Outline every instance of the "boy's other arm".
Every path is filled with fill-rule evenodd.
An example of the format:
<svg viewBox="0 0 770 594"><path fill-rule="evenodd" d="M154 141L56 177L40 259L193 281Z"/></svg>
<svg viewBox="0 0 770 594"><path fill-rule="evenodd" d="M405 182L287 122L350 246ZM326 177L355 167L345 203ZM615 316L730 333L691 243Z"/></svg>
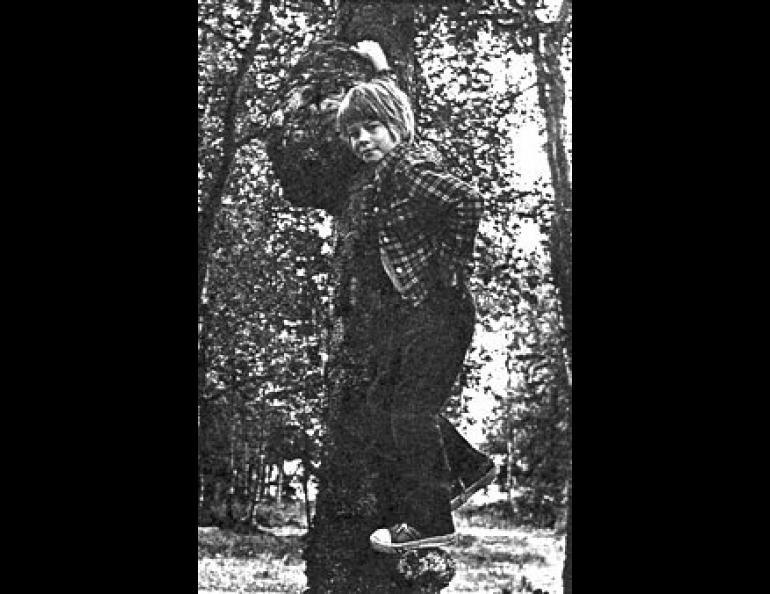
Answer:
<svg viewBox="0 0 770 594"><path fill-rule="evenodd" d="M483 200L477 191L470 185L449 173L435 170L429 167L413 166L401 166L394 171L394 183L429 220L444 221L447 232L445 236L447 242L446 246L454 257L467 258L472 256L475 238L484 208Z"/></svg>

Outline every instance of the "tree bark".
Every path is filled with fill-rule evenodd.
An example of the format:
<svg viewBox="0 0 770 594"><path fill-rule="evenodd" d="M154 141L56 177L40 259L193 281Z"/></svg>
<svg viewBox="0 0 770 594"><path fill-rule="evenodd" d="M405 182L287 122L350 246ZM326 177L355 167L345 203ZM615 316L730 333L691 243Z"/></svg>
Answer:
<svg viewBox="0 0 770 594"><path fill-rule="evenodd" d="M565 560L562 574L563 588L564 594L572 594L572 486L570 481L568 497L567 522L566 529Z"/></svg>
<svg viewBox="0 0 770 594"><path fill-rule="evenodd" d="M301 482L303 491L303 495L305 507L306 523L309 529L312 522L312 513L310 508L309 489L310 478L309 473L310 464L309 460L303 459L303 471L301 477Z"/></svg>
<svg viewBox="0 0 770 594"><path fill-rule="evenodd" d="M276 504L279 509L282 503L283 493L283 485L284 477L283 460L279 457L277 466L278 470L277 481Z"/></svg>
<svg viewBox="0 0 770 594"><path fill-rule="evenodd" d="M532 52L537 73L539 104L545 116L547 138L546 149L554 192L554 209L549 240L551 257L551 269L558 292L564 326L566 357L565 365L569 383L570 396L569 427L572 432L571 374L572 362L572 188L569 162L565 148L563 130L563 110L565 99L565 83L559 63L563 39L570 23L572 5L571 0L565 0L560 9L558 19L544 30L544 35L538 31L533 36ZM567 508L567 529L565 549L565 559L562 576L564 594L572 594L572 481L570 475Z"/></svg>
<svg viewBox="0 0 770 594"><path fill-rule="evenodd" d="M509 504L512 504L513 484L513 448L512 437L509 432L507 443L507 473L506 480L507 500Z"/></svg>
<svg viewBox="0 0 770 594"><path fill-rule="evenodd" d="M264 498L264 494L266 481L266 476L267 468L265 464L264 458L265 458L264 454L260 454L258 466L258 472L259 476L258 480L257 499L259 502Z"/></svg>
<svg viewBox="0 0 770 594"><path fill-rule="evenodd" d="M244 518L248 529L250 530L254 523L254 518L256 507L256 497L257 475L254 466L254 458L250 458L246 466L247 485L246 490L245 499L247 503L247 510Z"/></svg>
<svg viewBox="0 0 770 594"><path fill-rule="evenodd" d="M546 150L554 193L554 212L551 224L550 238L551 266L555 284L558 288L565 333L568 363L571 367L572 351L572 191L570 167L565 148L563 129L563 110L565 99L565 83L559 63L565 23L560 20L553 24L544 35L536 34L532 48L538 82L538 100L546 120ZM572 5L568 0L563 6L560 17L565 20L570 12L563 7Z"/></svg>
<svg viewBox="0 0 770 594"><path fill-rule="evenodd" d="M209 402L205 399L207 342L209 317L208 307L204 304L199 304L198 355L198 421L197 444L198 468L198 514L199 522L207 521L207 506L211 498L210 487L211 471L209 461L210 454L208 444L211 416L209 409Z"/></svg>

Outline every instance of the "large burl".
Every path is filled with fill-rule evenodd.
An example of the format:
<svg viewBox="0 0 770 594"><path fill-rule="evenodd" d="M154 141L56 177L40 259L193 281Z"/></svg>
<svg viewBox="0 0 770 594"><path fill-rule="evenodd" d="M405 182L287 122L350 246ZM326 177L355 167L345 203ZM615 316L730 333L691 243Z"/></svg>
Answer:
<svg viewBox="0 0 770 594"><path fill-rule="evenodd" d="M338 105L347 90L357 83L368 79L372 73L369 63L349 50L349 45L335 41L321 41L312 44L291 69L282 88L281 99L271 115L266 147L275 172L281 183L284 197L293 204L320 207L336 212L335 206L347 192L351 176L358 165L353 155L340 139L334 122Z"/></svg>

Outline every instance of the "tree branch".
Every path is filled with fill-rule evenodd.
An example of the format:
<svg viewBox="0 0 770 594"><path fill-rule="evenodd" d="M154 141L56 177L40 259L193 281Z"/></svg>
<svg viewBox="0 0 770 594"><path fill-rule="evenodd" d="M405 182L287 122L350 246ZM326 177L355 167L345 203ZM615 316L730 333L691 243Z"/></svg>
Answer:
<svg viewBox="0 0 770 594"><path fill-rule="evenodd" d="M239 138L235 141L235 145L236 149L238 149L254 140L264 140L267 131L266 127L261 125L254 127Z"/></svg>
<svg viewBox="0 0 770 594"><path fill-rule="evenodd" d="M507 98L511 100L512 101L514 101L525 92L528 90L537 86L537 82L535 82L527 87L511 93Z"/></svg>
<svg viewBox="0 0 770 594"><path fill-rule="evenodd" d="M452 19L461 22L466 22L480 20L485 20L494 23L502 29L507 30L512 30L520 28L524 22L524 15L520 12L508 12L506 13L480 13L470 14L462 16L458 15L452 15ZM502 22L514 19L512 23Z"/></svg>
<svg viewBox="0 0 770 594"><path fill-rule="evenodd" d="M237 38L229 36L221 32L216 30L208 24L204 22L199 22L198 27L202 29L207 33L212 36L223 41L231 43L239 50L238 46L240 42Z"/></svg>
<svg viewBox="0 0 770 594"><path fill-rule="evenodd" d="M550 42L555 44L560 51L564 39L571 26L572 0L564 0L560 8L557 20L551 23Z"/></svg>
<svg viewBox="0 0 770 594"><path fill-rule="evenodd" d="M215 217L220 205L226 182L229 176L231 165L237 149L235 138L235 119L242 83L247 72L252 63L265 26L270 15L271 0L262 0L259 12L252 23L252 35L238 62L236 73L228 87L226 95L226 103L223 116L224 126L222 140L223 149L219 166L213 178L210 191L203 201L203 215L198 234L198 298L200 302L208 259L209 243Z"/></svg>
<svg viewBox="0 0 770 594"><path fill-rule="evenodd" d="M507 197L492 197L488 199L492 202L505 203L513 202L518 199L528 195L538 195L540 192L532 191L512 191L505 196Z"/></svg>

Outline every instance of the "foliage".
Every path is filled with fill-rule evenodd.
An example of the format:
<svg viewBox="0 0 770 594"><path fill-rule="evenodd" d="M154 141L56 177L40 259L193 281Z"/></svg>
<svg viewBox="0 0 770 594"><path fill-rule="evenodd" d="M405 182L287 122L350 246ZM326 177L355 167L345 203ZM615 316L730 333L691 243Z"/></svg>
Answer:
<svg viewBox="0 0 770 594"><path fill-rule="evenodd" d="M563 518L565 507L565 491L570 465L570 435L569 414L571 402L561 321L554 286L534 275L540 269L543 279L548 279L547 272L542 270L543 260L532 255L529 268L533 281L532 298L515 304L515 313L506 329L511 346L506 363L510 378L503 392L494 394L496 405L487 427L487 443L492 452L504 455L506 468L511 467L515 472L517 496L515 500L517 521L544 527L552 527Z"/></svg>
<svg viewBox="0 0 770 594"><path fill-rule="evenodd" d="M328 264L321 231L325 220L317 213L293 210L280 201L280 190L260 140L282 77L294 57L315 30L328 26L328 14L291 12L279 3L263 2L259 6L274 4L260 26L260 10L244 2L200 1L199 5L198 138L199 172L198 199L200 220L212 219L205 254L205 286L201 296L199 328L199 357L202 367L199 392L199 513L222 520L220 511L225 500L230 524L243 517L241 511L261 493L266 467L293 458L303 458L306 478L311 474L322 425L317 413L323 393L322 363L324 330L328 317ZM262 41L246 53L259 25ZM225 163L225 144L233 144L232 162ZM215 195L224 166L227 170L220 195ZM199 242L205 230L199 229Z"/></svg>
<svg viewBox="0 0 770 594"><path fill-rule="evenodd" d="M208 365L202 408L208 414L201 424L211 430L202 436L208 446L209 457L227 465L235 477L236 494L242 498L248 496L250 485L246 471L261 458L266 464L280 464L285 459L312 459L323 427L317 413L323 393L323 378L320 364L323 353L323 329L328 317L327 265L322 250L323 242L315 226L320 222L313 214L276 212L266 199L270 192L263 188L262 196L242 192L221 210L214 236L207 288L206 358Z"/></svg>

